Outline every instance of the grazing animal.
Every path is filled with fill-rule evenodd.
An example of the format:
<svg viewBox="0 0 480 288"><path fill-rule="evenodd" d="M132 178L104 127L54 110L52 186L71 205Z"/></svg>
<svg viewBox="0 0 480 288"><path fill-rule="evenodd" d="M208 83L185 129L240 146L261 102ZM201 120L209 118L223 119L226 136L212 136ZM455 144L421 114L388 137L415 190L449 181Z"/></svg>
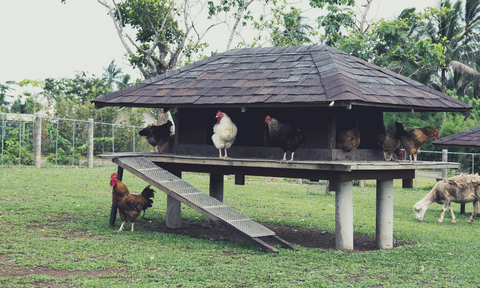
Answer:
<svg viewBox="0 0 480 288"><path fill-rule="evenodd" d="M462 174L460 175L445 179L437 183L427 195L413 206L414 214L417 221L423 221L424 215L429 205L433 203L443 204L442 212L437 222L443 222L445 212L447 208L449 209L452 217L452 223L456 223L456 219L453 210L451 206L451 202L460 203L466 203L473 202L474 210L468 222L470 225L474 220L479 209L480 191L480 177L478 174L470 175Z"/></svg>
<svg viewBox="0 0 480 288"><path fill-rule="evenodd" d="M361 133L355 128L353 128L346 131L341 131L337 138L336 147L337 149L341 149L346 152L350 152L356 149L357 149L360 144L360 137Z"/></svg>
<svg viewBox="0 0 480 288"><path fill-rule="evenodd" d="M228 158L227 151L232 145L235 141L238 130L236 125L233 123L228 115L220 110L218 110L216 114L217 122L214 126L213 129L214 134L212 136L212 140L216 148L219 149L219 158ZM225 149L225 154L226 155L222 156L222 149Z"/></svg>
<svg viewBox="0 0 480 288"><path fill-rule="evenodd" d="M158 126L150 125L138 132L140 136L144 136L150 145L153 146L155 153L160 153L167 152L162 150L162 146L170 139L174 138L170 136L171 132L172 123L169 119L166 123ZM160 149L156 148L160 146Z"/></svg>
<svg viewBox="0 0 480 288"><path fill-rule="evenodd" d="M265 121L267 125L269 130L269 134L270 138L284 153L283 159L280 161L284 161L288 162L293 161L295 152L299 147L303 143L306 141L304 136L301 130L292 126L287 124L283 124L274 118L269 117L271 116L266 116ZM291 153L291 159L289 160L286 159L286 154L289 150Z"/></svg>
<svg viewBox="0 0 480 288"><path fill-rule="evenodd" d="M396 129L396 134L400 139L403 147L408 155L409 155L410 163L417 162L417 155L420 151L421 147L427 142L433 138L436 138L440 136L440 134L434 126L425 126L427 127L413 129L406 131L401 123L397 122L395 123ZM412 155L414 156L414 160L412 162Z"/></svg>
<svg viewBox="0 0 480 288"><path fill-rule="evenodd" d="M126 185L117 179L117 173L112 173L110 180L110 185L113 187L112 192L112 201L113 205L117 208L122 223L118 231L122 231L125 223L128 219L132 223L131 230L133 233L134 229L134 223L136 219L140 214L143 209L144 213L147 208L152 206L153 201L151 199L154 191L150 189L150 185L145 188L141 195L134 195L130 193Z"/></svg>
<svg viewBox="0 0 480 288"><path fill-rule="evenodd" d="M400 139L397 135L386 129L384 125L381 126L377 127L375 133L374 137L375 137L380 148L383 153L384 158L387 162L386 154L390 155L390 160L394 160L393 159L392 155L395 154L399 160L403 157L403 153L400 148L401 143Z"/></svg>

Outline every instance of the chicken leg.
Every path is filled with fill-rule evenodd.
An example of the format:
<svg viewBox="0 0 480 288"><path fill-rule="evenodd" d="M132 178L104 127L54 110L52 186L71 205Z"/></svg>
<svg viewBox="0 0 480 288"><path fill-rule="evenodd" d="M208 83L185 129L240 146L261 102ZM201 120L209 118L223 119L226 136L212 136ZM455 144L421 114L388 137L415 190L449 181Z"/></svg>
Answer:
<svg viewBox="0 0 480 288"><path fill-rule="evenodd" d="M279 161L281 162L286 161L284 162L289 162L293 161L294 157L294 152L292 152L291 157L290 161L289 159L288 161L286 158L287 151L286 153L285 151L283 159Z"/></svg>

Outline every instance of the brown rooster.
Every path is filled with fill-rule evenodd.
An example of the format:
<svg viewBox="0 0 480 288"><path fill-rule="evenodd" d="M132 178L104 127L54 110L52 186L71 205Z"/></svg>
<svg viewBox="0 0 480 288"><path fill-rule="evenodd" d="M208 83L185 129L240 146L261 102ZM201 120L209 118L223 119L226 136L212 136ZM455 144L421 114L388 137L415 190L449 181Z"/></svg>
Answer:
<svg viewBox="0 0 480 288"><path fill-rule="evenodd" d="M150 185L145 188L141 195L131 195L127 187L121 181L117 179L117 173L112 173L110 180L110 184L113 188L112 193L112 202L118 210L119 215L122 223L118 231L122 231L125 223L128 219L132 223L131 230L133 233L134 229L134 223L136 219L140 214L142 210L146 210L147 208L152 206L153 201L151 199L154 191L150 189Z"/></svg>
<svg viewBox="0 0 480 288"><path fill-rule="evenodd" d="M269 134L270 138L284 153L283 159L280 161L286 161L288 162L293 161L295 152L301 144L306 141L304 136L301 130L292 126L287 124L283 124L274 118L269 117L271 116L266 116L265 121L268 126L269 130ZM289 150L291 153L291 159L287 161L286 158L286 154Z"/></svg>
<svg viewBox="0 0 480 288"><path fill-rule="evenodd" d="M394 160L393 159L392 155L395 154L399 160L403 157L403 153L400 148L401 142L399 137L395 134L388 130L386 130L384 125L377 127L376 132L374 136L375 137L380 148L383 153L384 158L387 162L386 153L390 156L390 160Z"/></svg>
<svg viewBox="0 0 480 288"><path fill-rule="evenodd" d="M139 135L145 137L148 142L154 149L154 153L159 153L168 152L162 150L162 147L169 139L174 138L170 136L171 132L171 128L173 125L169 119L167 122L161 125L156 126L154 125L150 125L140 131L139 130ZM160 149L156 148L160 146Z"/></svg>
<svg viewBox="0 0 480 288"><path fill-rule="evenodd" d="M346 131L344 131L340 132L337 138L336 147L337 149L341 149L346 152L350 152L356 149L357 149L360 144L360 138L359 138L361 134L356 128L353 128Z"/></svg>
<svg viewBox="0 0 480 288"><path fill-rule="evenodd" d="M410 163L417 162L417 155L420 151L421 147L427 142L433 138L436 138L440 136L440 134L434 126L425 126L427 127L413 129L406 131L401 123L397 122L395 123L396 129L396 135L400 136L401 143L407 154L409 155ZM414 155L414 159L412 162L412 155Z"/></svg>

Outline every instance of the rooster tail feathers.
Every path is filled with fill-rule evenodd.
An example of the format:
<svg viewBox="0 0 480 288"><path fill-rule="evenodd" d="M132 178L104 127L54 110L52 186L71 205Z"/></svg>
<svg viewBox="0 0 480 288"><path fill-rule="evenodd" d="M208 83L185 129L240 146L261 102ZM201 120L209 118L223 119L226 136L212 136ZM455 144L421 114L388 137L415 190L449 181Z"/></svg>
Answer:
<svg viewBox="0 0 480 288"><path fill-rule="evenodd" d="M399 140L399 138L407 136L408 133L404 128L403 124L399 123L400 122L395 122L396 131L395 134L398 138Z"/></svg>
<svg viewBox="0 0 480 288"><path fill-rule="evenodd" d="M149 203L154 203L152 202L154 201L149 198L154 198L154 190L149 187L152 185L147 185L149 186L145 187L141 194L141 196L148 200Z"/></svg>

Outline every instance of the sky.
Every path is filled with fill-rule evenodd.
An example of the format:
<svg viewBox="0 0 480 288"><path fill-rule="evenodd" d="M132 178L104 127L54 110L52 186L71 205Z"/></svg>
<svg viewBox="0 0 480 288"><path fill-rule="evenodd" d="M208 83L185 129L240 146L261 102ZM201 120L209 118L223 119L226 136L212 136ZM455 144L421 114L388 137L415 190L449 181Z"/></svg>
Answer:
<svg viewBox="0 0 480 288"><path fill-rule="evenodd" d="M48 78L74 77L75 72L83 71L100 77L113 59L125 74L130 74L133 79L141 78L141 74L130 67L124 58L125 50L119 39L112 22L105 8L95 0L67 0L67 4L61 4L59 0L0 0L0 83L11 80L18 82L24 79L41 80ZM415 7L420 11L429 6L437 6L439 0L405 0L401 1L387 0L373 0L367 19L391 19L397 16L404 8ZM212 38L207 39L211 49L223 52L226 46L226 37L218 37L219 32L215 32ZM17 95L28 88L18 88L12 94ZM357 5L365 4L366 0L356 0Z"/></svg>

